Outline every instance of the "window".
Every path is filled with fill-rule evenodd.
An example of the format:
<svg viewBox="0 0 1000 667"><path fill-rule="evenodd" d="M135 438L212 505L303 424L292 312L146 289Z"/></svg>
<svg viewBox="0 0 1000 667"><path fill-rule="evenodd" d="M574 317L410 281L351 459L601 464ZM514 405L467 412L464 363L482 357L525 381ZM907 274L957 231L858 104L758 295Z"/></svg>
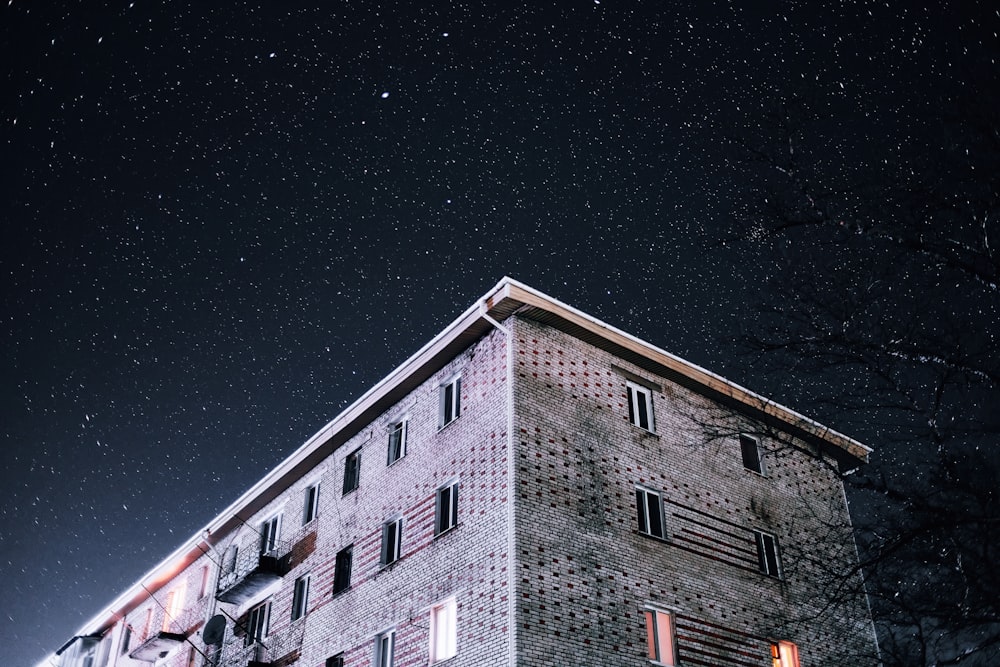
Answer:
<svg viewBox="0 0 1000 667"><path fill-rule="evenodd" d="M674 620L672 614L656 609L644 609L647 638L647 656L654 664L673 666L677 665L677 658L674 631Z"/></svg>
<svg viewBox="0 0 1000 667"><path fill-rule="evenodd" d="M387 465L390 465L406 455L407 426L408 422L404 419L390 425L387 460Z"/></svg>
<svg viewBox="0 0 1000 667"><path fill-rule="evenodd" d="M198 600L204 598L208 591L209 581L209 568L207 565L202 567L200 580Z"/></svg>
<svg viewBox="0 0 1000 667"><path fill-rule="evenodd" d="M139 640L140 645L144 641L148 638L150 632L152 619L152 609L150 608L146 610L143 624L143 628Z"/></svg>
<svg viewBox="0 0 1000 667"><path fill-rule="evenodd" d="M384 566L392 563L399 559L401 552L401 540L402 518L395 518L383 524L381 556L380 563Z"/></svg>
<svg viewBox="0 0 1000 667"><path fill-rule="evenodd" d="M457 376L441 386L440 395L440 427L443 427L453 421L460 416L461 408L461 376Z"/></svg>
<svg viewBox="0 0 1000 667"><path fill-rule="evenodd" d="M758 439L741 433L739 437L744 468L763 475L764 473L760 453Z"/></svg>
<svg viewBox="0 0 1000 667"><path fill-rule="evenodd" d="M307 574L296 579L294 584L291 614L291 620L295 621L305 616L307 612L308 600L311 576Z"/></svg>
<svg viewBox="0 0 1000 667"><path fill-rule="evenodd" d="M771 644L771 654L773 667L799 667L799 661L797 647L794 643L787 641L781 641Z"/></svg>
<svg viewBox="0 0 1000 667"><path fill-rule="evenodd" d="M778 548L777 539L773 535L760 531L755 530L754 533L757 549L759 569L762 573L779 578L781 577L780 557Z"/></svg>
<svg viewBox="0 0 1000 667"><path fill-rule="evenodd" d="M179 617L183 605L184 591L183 587L169 591L164 606L164 616L161 630L164 632L170 632L174 620Z"/></svg>
<svg viewBox="0 0 1000 667"><path fill-rule="evenodd" d="M223 564L222 572L227 573L233 572L236 570L238 561L238 554L239 550L237 545L233 544L227 550Z"/></svg>
<svg viewBox="0 0 1000 667"><path fill-rule="evenodd" d="M345 463L343 490L344 495L354 490L359 486L360 476L360 462L361 450L359 449L346 456Z"/></svg>
<svg viewBox="0 0 1000 667"><path fill-rule="evenodd" d="M123 654L127 653L130 647L132 631L131 625L124 625L123 636L121 643L121 648L120 653Z"/></svg>
<svg viewBox="0 0 1000 667"><path fill-rule="evenodd" d="M304 492L304 506L302 523L304 526L317 517L318 513L319 489L320 491L319 483L315 483L307 487Z"/></svg>
<svg viewBox="0 0 1000 667"><path fill-rule="evenodd" d="M280 526L280 513L263 522L260 526L260 554L268 554L274 551L278 545L278 537Z"/></svg>
<svg viewBox="0 0 1000 667"><path fill-rule="evenodd" d="M648 431L652 432L655 431L652 404L652 393L650 389L631 382L626 383L627 388L629 417L631 423Z"/></svg>
<svg viewBox="0 0 1000 667"><path fill-rule="evenodd" d="M662 501L659 493L640 487L636 487L636 501L638 525L639 532L645 534L662 539L665 539L665 532L662 508Z"/></svg>
<svg viewBox="0 0 1000 667"><path fill-rule="evenodd" d="M270 603L266 602L251 609L247 617L246 628L245 645L249 646L262 641L267 637L268 631Z"/></svg>
<svg viewBox="0 0 1000 667"><path fill-rule="evenodd" d="M395 630L390 630L377 635L375 642L375 667L392 667L393 663L394 643Z"/></svg>
<svg viewBox="0 0 1000 667"><path fill-rule="evenodd" d="M456 616L456 600L452 598L431 608L430 631L430 660L432 664L454 657L457 651L456 644L457 629Z"/></svg>
<svg viewBox="0 0 1000 667"><path fill-rule="evenodd" d="M343 652L338 654L330 657L325 661L325 667L344 667L344 656Z"/></svg>
<svg viewBox="0 0 1000 667"><path fill-rule="evenodd" d="M333 593L335 595L344 591L350 587L353 544L338 552L336 556Z"/></svg>
<svg viewBox="0 0 1000 667"><path fill-rule="evenodd" d="M437 490L436 496L435 527L435 536L439 535L457 526L458 493L458 481L453 481Z"/></svg>

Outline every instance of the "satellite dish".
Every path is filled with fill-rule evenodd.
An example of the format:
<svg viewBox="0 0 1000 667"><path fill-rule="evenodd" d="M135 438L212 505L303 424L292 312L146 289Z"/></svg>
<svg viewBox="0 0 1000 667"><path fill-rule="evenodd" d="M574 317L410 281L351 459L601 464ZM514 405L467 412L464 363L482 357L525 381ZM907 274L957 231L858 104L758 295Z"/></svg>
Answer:
<svg viewBox="0 0 1000 667"><path fill-rule="evenodd" d="M223 640L226 624L226 619L222 614L217 614L210 619L206 624L202 632L203 639L206 644L217 644Z"/></svg>

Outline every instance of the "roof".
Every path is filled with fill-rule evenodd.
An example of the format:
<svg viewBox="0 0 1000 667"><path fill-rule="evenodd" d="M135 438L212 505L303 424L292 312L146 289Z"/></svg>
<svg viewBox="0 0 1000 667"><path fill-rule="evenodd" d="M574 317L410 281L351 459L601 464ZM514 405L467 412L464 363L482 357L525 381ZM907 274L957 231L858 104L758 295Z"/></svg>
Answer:
<svg viewBox="0 0 1000 667"><path fill-rule="evenodd" d="M102 633L164 585L266 505L382 413L498 324L516 314L554 327L658 375L788 431L827 450L843 464L865 463L871 450L859 442L584 313L506 276L438 335L349 406L196 534L141 578L80 630L80 636Z"/></svg>

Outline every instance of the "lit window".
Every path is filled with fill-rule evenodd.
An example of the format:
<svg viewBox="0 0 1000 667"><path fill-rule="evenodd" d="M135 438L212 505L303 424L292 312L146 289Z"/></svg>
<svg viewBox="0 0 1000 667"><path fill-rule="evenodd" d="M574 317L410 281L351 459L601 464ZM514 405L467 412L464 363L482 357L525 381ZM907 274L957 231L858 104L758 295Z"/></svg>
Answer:
<svg viewBox="0 0 1000 667"><path fill-rule="evenodd" d="M307 611L310 582L310 575L307 574L295 580L294 584L291 616L291 620L294 621L299 619L306 615Z"/></svg>
<svg viewBox="0 0 1000 667"><path fill-rule="evenodd" d="M794 643L787 641L781 641L771 644L771 654L773 667L799 667L799 661L797 647Z"/></svg>
<svg viewBox="0 0 1000 667"><path fill-rule="evenodd" d="M261 523L259 531L260 535L260 554L269 554L276 550L278 543L278 538L280 526L280 513Z"/></svg>
<svg viewBox="0 0 1000 667"><path fill-rule="evenodd" d="M394 630L390 630L377 635L375 642L375 667L392 667L393 663L394 645Z"/></svg>
<svg viewBox="0 0 1000 667"><path fill-rule="evenodd" d="M627 388L629 419L632 424L651 432L655 431L652 402L652 393L650 389L631 382L626 383Z"/></svg>
<svg viewBox="0 0 1000 667"><path fill-rule="evenodd" d="M436 605L431 609L430 639L430 660L432 664L455 656L457 642L456 603L454 597L440 604Z"/></svg>
<svg viewBox="0 0 1000 667"><path fill-rule="evenodd" d="M174 620L178 618L183 605L184 591L183 587L169 591L164 606L164 616L161 630L164 632L170 632Z"/></svg>
<svg viewBox="0 0 1000 667"><path fill-rule="evenodd" d="M320 488L318 482L307 487L304 492L304 506L302 523L304 526L317 517L318 513L319 492Z"/></svg>
<svg viewBox="0 0 1000 667"><path fill-rule="evenodd" d="M198 599L202 599L206 595L208 591L209 581L209 575L210 573L208 565L202 567L201 574L200 582Z"/></svg>
<svg viewBox="0 0 1000 667"><path fill-rule="evenodd" d="M461 408L461 378L459 375L440 387L440 418L439 423L442 428L460 416Z"/></svg>
<svg viewBox="0 0 1000 667"><path fill-rule="evenodd" d="M257 642L261 642L267 637L268 631L270 603L266 602L251 609L248 615L245 627L246 627L245 645L249 646Z"/></svg>
<svg viewBox="0 0 1000 667"><path fill-rule="evenodd" d="M647 657L654 663L659 665L676 666L677 662L673 616L669 613L655 609L644 609L647 638Z"/></svg>
<svg viewBox="0 0 1000 667"><path fill-rule="evenodd" d="M383 524L382 539L382 545L380 563L384 566L393 563L400 557L402 518L396 518Z"/></svg>
<svg viewBox="0 0 1000 667"><path fill-rule="evenodd" d="M345 463L343 489L343 493L346 494L354 490L359 486L360 476L360 462L361 450L359 449L346 456Z"/></svg>
<svg viewBox="0 0 1000 667"><path fill-rule="evenodd" d="M139 644L143 643L149 636L152 620L152 607L146 610L143 624L143 628L139 638Z"/></svg>
<svg viewBox="0 0 1000 667"><path fill-rule="evenodd" d="M659 493L640 487L636 487L636 500L638 527L640 533L663 539L665 535L662 507L662 501Z"/></svg>
<svg viewBox="0 0 1000 667"><path fill-rule="evenodd" d="M436 494L435 523L435 535L439 535L457 526L458 495L458 482L454 481L438 489Z"/></svg>
<svg viewBox="0 0 1000 667"><path fill-rule="evenodd" d="M352 563L352 556L353 544L338 552L336 556L333 593L335 595L346 590L350 587Z"/></svg>
<svg viewBox="0 0 1000 667"><path fill-rule="evenodd" d="M407 420L403 419L390 425L387 460L387 465L390 465L406 455L407 437Z"/></svg>
<svg viewBox="0 0 1000 667"><path fill-rule="evenodd" d="M756 438L743 434L739 435L743 464L744 468L760 474L764 474L758 442Z"/></svg>
<svg viewBox="0 0 1000 667"><path fill-rule="evenodd" d="M781 578L781 573L780 558L776 536L760 531L755 530L754 533L758 557L758 564L761 572L770 576Z"/></svg>

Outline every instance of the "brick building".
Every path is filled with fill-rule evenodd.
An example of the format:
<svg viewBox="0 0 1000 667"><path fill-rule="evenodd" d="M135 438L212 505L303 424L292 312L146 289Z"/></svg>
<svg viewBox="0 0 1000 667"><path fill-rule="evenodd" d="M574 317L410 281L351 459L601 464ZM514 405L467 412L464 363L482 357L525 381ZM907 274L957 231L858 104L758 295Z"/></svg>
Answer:
<svg viewBox="0 0 1000 667"><path fill-rule="evenodd" d="M65 643L54 658L60 667L223 666L273 665L402 667L443 663L453 667L572 665L717 665L779 667L878 663L872 622L863 595L829 595L861 588L857 577L835 578L857 561L839 470L862 464L870 451L865 446L510 279L503 280L426 346L370 390Z"/></svg>

